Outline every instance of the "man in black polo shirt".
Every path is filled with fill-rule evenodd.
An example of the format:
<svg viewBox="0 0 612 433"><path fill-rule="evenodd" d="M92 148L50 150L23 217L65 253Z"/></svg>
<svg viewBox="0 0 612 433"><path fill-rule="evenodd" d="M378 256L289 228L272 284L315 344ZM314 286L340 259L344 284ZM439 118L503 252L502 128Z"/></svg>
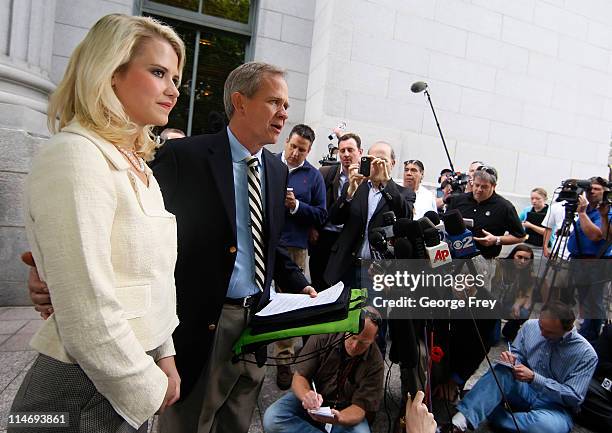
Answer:
<svg viewBox="0 0 612 433"><path fill-rule="evenodd" d="M493 167L481 166L474 172L473 179L472 192L451 196L448 203L448 209L458 209L464 218L474 219L474 239L483 257L490 260L498 256L503 245L510 245L517 244L523 241L525 237L525 231L514 207L510 202L495 192L497 181L497 172Z"/></svg>

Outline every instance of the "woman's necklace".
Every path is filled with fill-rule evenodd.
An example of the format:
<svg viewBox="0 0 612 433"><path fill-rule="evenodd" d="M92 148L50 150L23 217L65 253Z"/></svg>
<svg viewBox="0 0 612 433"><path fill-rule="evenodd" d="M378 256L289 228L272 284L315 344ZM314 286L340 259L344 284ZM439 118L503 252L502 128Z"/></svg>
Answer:
<svg viewBox="0 0 612 433"><path fill-rule="evenodd" d="M115 146L122 154L126 156L126 157L132 165L138 172L143 173L145 172L145 162L141 157L137 155L135 151L126 149L118 146Z"/></svg>

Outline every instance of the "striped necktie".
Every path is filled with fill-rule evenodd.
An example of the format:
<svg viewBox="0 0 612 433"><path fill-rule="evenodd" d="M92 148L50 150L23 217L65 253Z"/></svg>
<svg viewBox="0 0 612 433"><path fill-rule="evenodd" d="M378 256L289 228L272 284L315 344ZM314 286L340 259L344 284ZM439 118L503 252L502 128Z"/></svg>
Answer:
<svg viewBox="0 0 612 433"><path fill-rule="evenodd" d="M246 158L248 167L248 189L249 207L251 222L251 228L254 250L255 282L260 291L263 291L265 276L265 260L263 236L263 207L261 189L261 183L259 175L259 161L256 157L250 156Z"/></svg>

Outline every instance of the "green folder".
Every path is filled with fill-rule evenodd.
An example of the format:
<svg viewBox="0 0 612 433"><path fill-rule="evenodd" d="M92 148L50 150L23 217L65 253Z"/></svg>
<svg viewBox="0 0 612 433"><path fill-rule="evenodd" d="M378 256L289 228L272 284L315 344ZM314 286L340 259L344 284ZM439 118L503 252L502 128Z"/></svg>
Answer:
<svg viewBox="0 0 612 433"><path fill-rule="evenodd" d="M363 322L361 319L361 309L365 304L367 297L367 289L352 289L348 309L347 317L341 320L291 328L254 335L252 335L250 327L246 328L240 337L234 345L233 352L236 357L246 353L254 352L257 348L272 342L293 337L344 332L350 332L356 334L361 331Z"/></svg>

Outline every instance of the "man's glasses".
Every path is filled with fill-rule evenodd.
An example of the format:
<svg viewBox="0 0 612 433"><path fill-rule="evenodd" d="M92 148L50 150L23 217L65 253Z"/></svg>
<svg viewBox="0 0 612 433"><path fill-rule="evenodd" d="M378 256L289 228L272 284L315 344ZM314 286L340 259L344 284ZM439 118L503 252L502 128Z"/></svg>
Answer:
<svg viewBox="0 0 612 433"><path fill-rule="evenodd" d="M362 309L363 315L364 313L364 318L369 318L379 329L382 325L382 320L381 316L366 309Z"/></svg>
<svg viewBox="0 0 612 433"><path fill-rule="evenodd" d="M416 165L421 169L419 170L424 171L424 164L419 160L413 159L415 160L410 160L404 161L404 167L405 167L410 164Z"/></svg>
<svg viewBox="0 0 612 433"><path fill-rule="evenodd" d="M475 170L479 171L483 171L497 178L497 172L495 169L495 168L489 166L481 165Z"/></svg>

